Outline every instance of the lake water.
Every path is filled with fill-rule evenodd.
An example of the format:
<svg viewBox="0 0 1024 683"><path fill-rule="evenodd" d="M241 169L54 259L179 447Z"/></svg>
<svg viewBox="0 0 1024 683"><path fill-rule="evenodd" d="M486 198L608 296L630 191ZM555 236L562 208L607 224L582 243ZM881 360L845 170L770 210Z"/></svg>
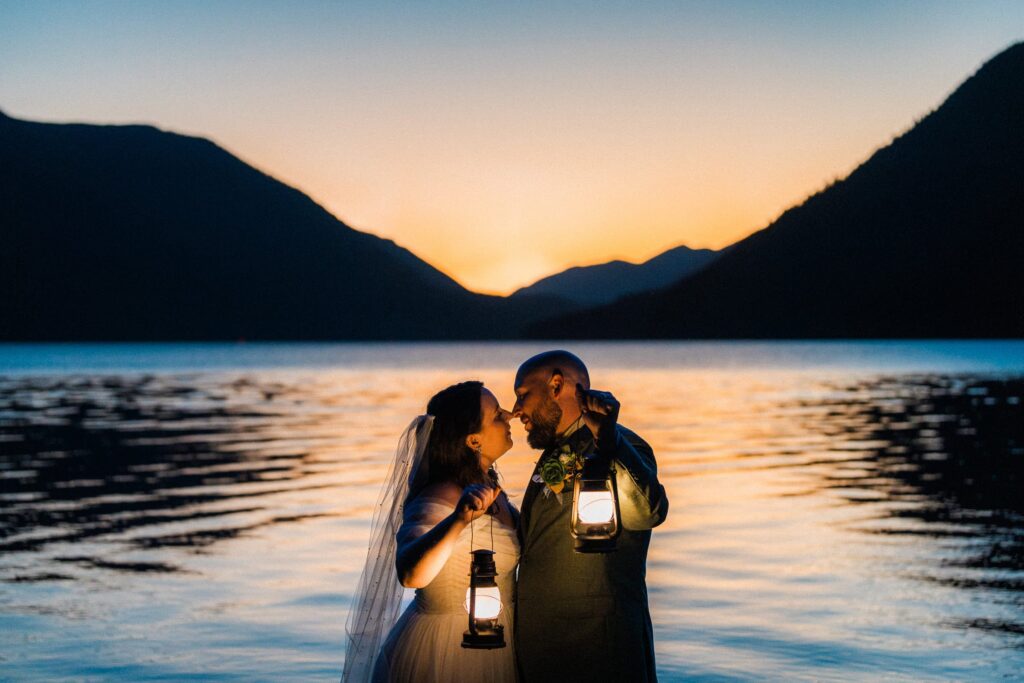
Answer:
<svg viewBox="0 0 1024 683"><path fill-rule="evenodd" d="M347 609L365 555L369 514L397 437L433 392L459 379L481 378L509 408L515 366L543 346L532 344L0 345L0 679L119 679L334 680L343 666ZM1024 342L733 343L588 343L569 346L589 363L595 387L614 391L623 403L621 421L652 443L671 502L669 518L653 535L647 573L661 680L1007 680L1024 675ZM515 422L515 448L499 463L513 500L519 501L535 456Z"/></svg>

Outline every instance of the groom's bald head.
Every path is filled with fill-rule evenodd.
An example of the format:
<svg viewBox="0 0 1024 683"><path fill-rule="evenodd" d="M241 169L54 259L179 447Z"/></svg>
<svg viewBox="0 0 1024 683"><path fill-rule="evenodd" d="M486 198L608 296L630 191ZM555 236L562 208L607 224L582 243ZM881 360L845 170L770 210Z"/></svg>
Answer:
<svg viewBox="0 0 1024 683"><path fill-rule="evenodd" d="M589 374L585 365L577 356L565 350L552 350L533 356L520 366L515 379L516 402L512 413L522 421L528 433L528 443L535 448L544 449L554 444L557 437L579 418L580 410L576 395L576 383L587 389L590 385Z"/></svg>
<svg viewBox="0 0 1024 683"><path fill-rule="evenodd" d="M527 378L539 374L549 375L553 373L559 373L574 387L577 381L586 388L590 387L589 373L583 361L575 355L565 350L552 350L540 353L528 359L520 365L515 380L515 387L521 386Z"/></svg>

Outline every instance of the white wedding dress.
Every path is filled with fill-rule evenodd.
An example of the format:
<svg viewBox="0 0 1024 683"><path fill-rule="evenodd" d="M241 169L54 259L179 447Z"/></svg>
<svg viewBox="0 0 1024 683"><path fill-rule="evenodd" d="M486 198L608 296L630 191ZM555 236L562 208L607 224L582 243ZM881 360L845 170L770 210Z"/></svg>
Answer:
<svg viewBox="0 0 1024 683"><path fill-rule="evenodd" d="M391 630L383 644L373 670L373 681L381 683L433 683L464 681L516 683L516 671L512 627L516 567L519 556L517 532L490 515L482 515L461 533L446 564L429 585L416 591L415 598ZM498 619L503 626L506 647L498 649L469 649L461 647L464 632L468 629L468 616L464 604L469 583L471 536L473 549L493 549L498 576L496 580L501 594L503 607ZM427 532L453 512L454 506L441 499L421 495L406 506L398 539ZM493 529L493 548L490 543Z"/></svg>

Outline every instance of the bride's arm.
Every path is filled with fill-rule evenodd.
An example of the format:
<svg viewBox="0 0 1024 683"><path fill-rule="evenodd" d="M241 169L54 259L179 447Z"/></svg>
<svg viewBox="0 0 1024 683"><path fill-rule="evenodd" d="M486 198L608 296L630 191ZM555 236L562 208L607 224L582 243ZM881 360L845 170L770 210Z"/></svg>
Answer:
<svg viewBox="0 0 1024 683"><path fill-rule="evenodd" d="M396 569L401 583L404 587L419 588L427 586L437 575L448 559L459 535L472 520L484 514L501 490L488 485L472 485L461 491L452 482L429 487L407 506L402 526L396 537L397 543ZM451 513L445 516L436 512L429 513L425 504L426 497L443 500L452 507Z"/></svg>

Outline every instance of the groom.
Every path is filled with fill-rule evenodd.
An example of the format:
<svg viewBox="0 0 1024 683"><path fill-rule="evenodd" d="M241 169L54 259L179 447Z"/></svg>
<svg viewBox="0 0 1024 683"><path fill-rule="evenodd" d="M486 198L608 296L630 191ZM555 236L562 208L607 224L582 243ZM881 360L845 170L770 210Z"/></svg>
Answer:
<svg viewBox="0 0 1024 683"><path fill-rule="evenodd" d="M653 638L645 581L646 557L652 529L666 519L668 503L663 486L659 483L653 451L639 436L617 424L619 403L610 393L591 390L587 368L576 355L557 349L534 356L520 366L515 379L516 402L513 411L528 431L528 444L543 451L524 497L520 527L521 554L516 597L515 636L520 679L526 683L549 681L656 681ZM554 494L538 477L543 463L566 449L584 457L606 459L614 470L618 491L622 530L613 553L576 554L569 526L572 502L571 481L561 495Z"/></svg>

